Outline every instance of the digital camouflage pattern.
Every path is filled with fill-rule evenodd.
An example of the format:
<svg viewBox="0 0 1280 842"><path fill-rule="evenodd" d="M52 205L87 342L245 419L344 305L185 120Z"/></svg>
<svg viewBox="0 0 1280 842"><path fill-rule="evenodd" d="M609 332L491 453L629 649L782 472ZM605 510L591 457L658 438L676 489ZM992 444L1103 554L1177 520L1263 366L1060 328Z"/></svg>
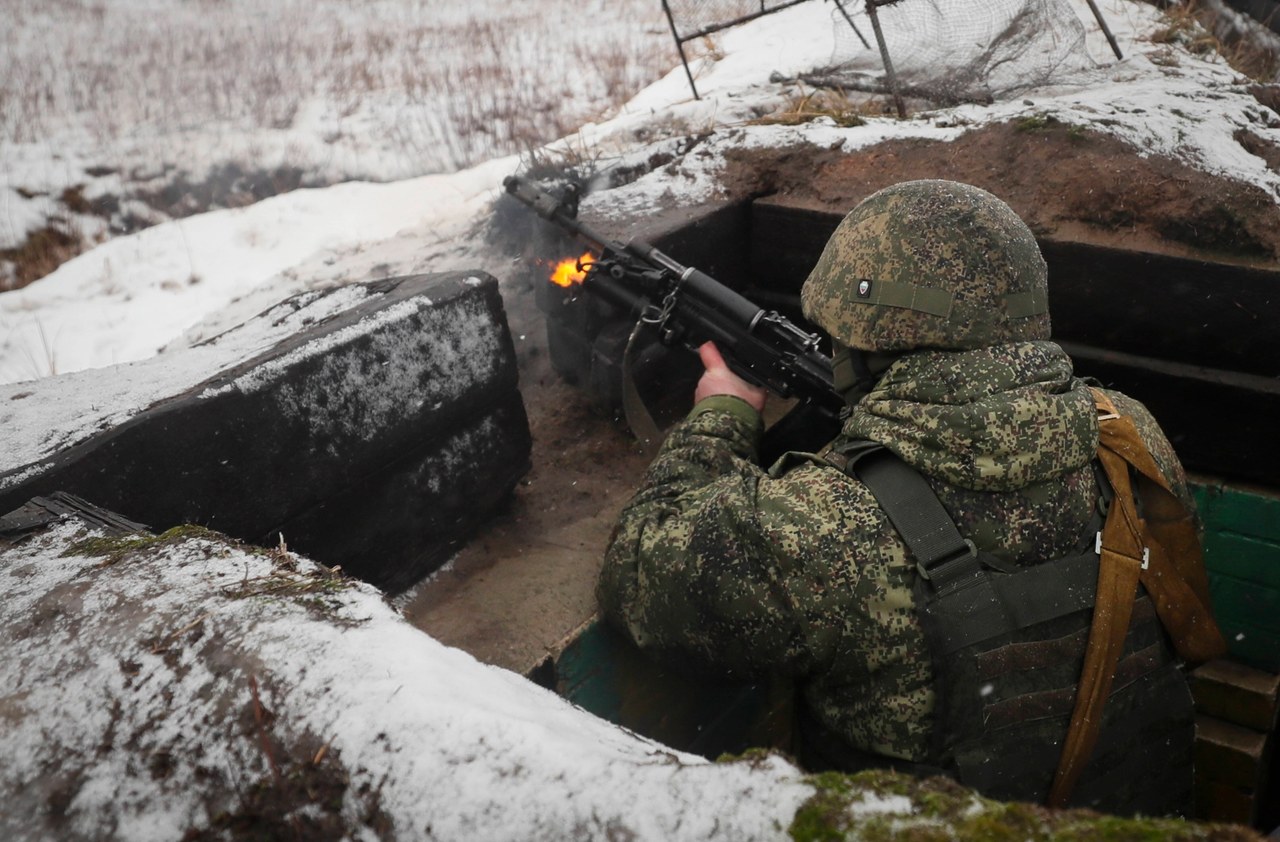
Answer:
<svg viewBox="0 0 1280 842"><path fill-rule="evenodd" d="M969 349L1000 342L1050 338L1050 321L1047 305L1047 268L1032 232L1009 206L985 190L951 181L927 180L901 183L884 189L863 200L840 222L801 291L804 314L841 344L865 351L894 351L918 348Z"/></svg>
<svg viewBox="0 0 1280 842"><path fill-rule="evenodd" d="M811 715L856 748L915 761L927 761L933 678L912 594L915 569L900 538L866 487L814 454L790 454L767 472L755 463L762 425L757 413L736 397L718 396L703 400L669 435L636 496L624 507L604 562L597 592L603 615L642 648L670 665L742 679L781 675L794 680ZM1097 495L1091 463L1098 439L1096 412L1085 384L1072 377L1069 358L1051 342L1017 342L969 351L932 351L909 354L895 362L872 393L855 408L835 446L858 437L883 442L928 477L964 535L1010 562L1028 564L1060 556L1078 544L1094 510ZM1189 501L1184 477L1170 446L1141 405L1113 392L1118 408L1131 415L1180 496Z"/></svg>

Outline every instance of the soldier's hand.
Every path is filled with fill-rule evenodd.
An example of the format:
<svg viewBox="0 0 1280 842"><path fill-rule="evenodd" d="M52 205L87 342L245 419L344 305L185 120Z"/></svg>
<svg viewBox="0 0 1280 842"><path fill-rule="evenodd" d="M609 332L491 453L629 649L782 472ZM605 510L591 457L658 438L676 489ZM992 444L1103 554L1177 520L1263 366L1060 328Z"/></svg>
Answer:
<svg viewBox="0 0 1280 842"><path fill-rule="evenodd" d="M695 403L713 395L731 395L742 399L759 412L763 411L767 397L766 391L745 381L730 370L713 342L707 342L699 347L699 355L705 370L695 389L694 398Z"/></svg>

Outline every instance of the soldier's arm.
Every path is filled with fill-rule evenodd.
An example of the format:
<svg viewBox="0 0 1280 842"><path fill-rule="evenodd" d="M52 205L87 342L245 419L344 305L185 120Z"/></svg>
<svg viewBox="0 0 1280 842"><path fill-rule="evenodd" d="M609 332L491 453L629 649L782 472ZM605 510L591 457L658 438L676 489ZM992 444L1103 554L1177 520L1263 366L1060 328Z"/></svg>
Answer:
<svg viewBox="0 0 1280 842"><path fill-rule="evenodd" d="M643 486L623 510L607 551L597 591L602 614L639 646L672 665L740 677L775 669L800 670L807 656L782 568L786 564L761 528L757 509L759 486L765 476L754 460L762 429L759 412L738 397L718 393L699 401L690 416L671 432L649 470Z"/></svg>

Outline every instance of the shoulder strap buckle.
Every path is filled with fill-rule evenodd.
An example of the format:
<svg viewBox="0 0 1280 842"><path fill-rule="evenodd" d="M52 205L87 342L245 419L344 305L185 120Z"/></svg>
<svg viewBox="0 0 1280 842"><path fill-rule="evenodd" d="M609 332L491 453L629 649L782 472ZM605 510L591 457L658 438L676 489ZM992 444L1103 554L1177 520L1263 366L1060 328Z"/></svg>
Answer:
<svg viewBox="0 0 1280 842"><path fill-rule="evenodd" d="M927 566L925 560L918 561L916 567L920 576L926 580L934 582L935 575L941 573L952 575L942 575L942 580L951 580L956 577L950 572L954 570L966 571L973 569L978 561L978 549L972 540L968 538L962 538L963 546L954 552L943 557L929 560Z"/></svg>

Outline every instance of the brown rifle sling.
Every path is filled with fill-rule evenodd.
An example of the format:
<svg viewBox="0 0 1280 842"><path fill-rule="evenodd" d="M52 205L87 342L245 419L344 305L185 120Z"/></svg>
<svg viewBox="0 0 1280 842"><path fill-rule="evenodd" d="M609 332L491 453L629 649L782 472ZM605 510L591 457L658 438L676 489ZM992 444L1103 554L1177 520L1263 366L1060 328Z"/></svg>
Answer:
<svg viewBox="0 0 1280 842"><path fill-rule="evenodd" d="M1100 390L1092 389L1099 414L1100 439L1098 457L1115 492L1101 535L1097 594L1085 658L1071 721L1048 802L1051 807L1065 806L1096 745L1104 707L1124 644L1139 581L1146 588L1179 657L1198 663L1224 654L1226 647L1211 610L1201 548L1192 515L1172 491L1130 418L1120 416L1111 400ZM1141 499L1143 518L1138 514L1137 499Z"/></svg>

